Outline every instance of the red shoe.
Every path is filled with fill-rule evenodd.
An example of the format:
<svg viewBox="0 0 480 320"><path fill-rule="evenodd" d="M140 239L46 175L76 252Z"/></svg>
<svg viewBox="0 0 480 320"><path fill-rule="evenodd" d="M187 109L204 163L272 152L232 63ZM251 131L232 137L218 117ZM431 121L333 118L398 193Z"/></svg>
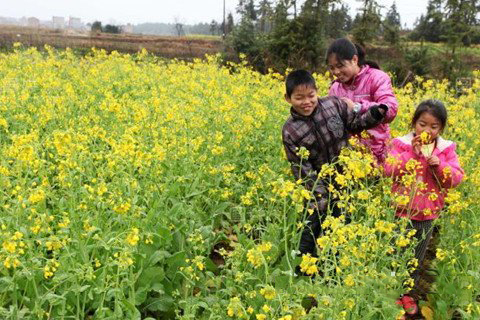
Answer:
<svg viewBox="0 0 480 320"><path fill-rule="evenodd" d="M416 302L411 296L407 295L403 295L400 299L397 300L397 304L399 304L398 301L400 300L406 313L410 315L413 315L418 313L418 306Z"/></svg>

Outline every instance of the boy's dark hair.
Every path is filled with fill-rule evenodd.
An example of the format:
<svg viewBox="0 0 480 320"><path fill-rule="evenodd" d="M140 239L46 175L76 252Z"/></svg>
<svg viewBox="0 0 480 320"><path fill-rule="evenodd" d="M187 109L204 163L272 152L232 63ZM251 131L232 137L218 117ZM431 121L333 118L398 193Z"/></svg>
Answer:
<svg viewBox="0 0 480 320"><path fill-rule="evenodd" d="M313 77L309 72L305 70L300 69L298 70L292 71L292 72L288 74L285 84L286 84L286 94L289 99L295 89L295 88L302 85L308 87L313 88L317 90L315 79Z"/></svg>
<svg viewBox="0 0 480 320"><path fill-rule="evenodd" d="M326 58L326 62L328 65L328 60L331 55L335 54L338 60L342 61L345 60L351 60L355 54L356 56L357 54L359 66L368 65L373 68L380 69L380 67L377 62L372 61L368 61L364 59L366 54L364 48L357 44L352 43L351 41L345 38L339 38L334 41L329 47L327 51Z"/></svg>
<svg viewBox="0 0 480 320"><path fill-rule="evenodd" d="M413 116L412 121L412 128L423 113L427 112L429 113L440 121L442 130L444 129L447 123L447 111L444 105L441 101L433 99L429 99L421 102L417 107Z"/></svg>

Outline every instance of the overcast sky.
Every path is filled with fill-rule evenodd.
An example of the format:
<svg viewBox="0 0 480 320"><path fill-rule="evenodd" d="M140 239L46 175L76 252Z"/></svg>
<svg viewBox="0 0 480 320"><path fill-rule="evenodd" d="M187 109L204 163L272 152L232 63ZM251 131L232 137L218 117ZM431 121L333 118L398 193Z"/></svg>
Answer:
<svg viewBox="0 0 480 320"><path fill-rule="evenodd" d="M34 16L43 20L50 20L52 16L79 17L85 22L91 22L99 20L105 23L115 23L122 24L130 22L136 24L144 22L173 22L177 20L186 24L192 24L200 22L209 22L214 19L221 22L223 15L223 0L99 0L0 0L0 16L17 18ZM402 20L402 24L406 23L410 28L420 14L425 12L428 0L397 0L396 4ZM360 6L360 2L355 0L342 1L350 6L352 16L356 13L356 9ZM234 13L238 0L226 0L226 11ZM392 4L394 0L377 0L377 2L385 7L381 13L385 13Z"/></svg>

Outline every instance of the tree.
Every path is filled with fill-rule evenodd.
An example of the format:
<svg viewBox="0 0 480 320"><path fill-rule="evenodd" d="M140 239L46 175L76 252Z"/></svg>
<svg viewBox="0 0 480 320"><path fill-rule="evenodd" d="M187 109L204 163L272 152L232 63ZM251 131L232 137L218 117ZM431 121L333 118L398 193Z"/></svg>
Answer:
<svg viewBox="0 0 480 320"><path fill-rule="evenodd" d="M443 0L429 0L427 7L427 12L425 15L421 15L419 19L416 24L414 31L411 35L411 39L416 41L420 40L424 40L432 42L437 42L441 41L441 37L444 32L444 17L442 11L442 4Z"/></svg>
<svg viewBox="0 0 480 320"><path fill-rule="evenodd" d="M119 26L107 24L103 29L103 32L117 34L121 33L121 30Z"/></svg>
<svg viewBox="0 0 480 320"><path fill-rule="evenodd" d="M255 27L254 21L250 19L250 16L244 15L231 34L230 43L233 48L237 53L241 53L245 54L248 58L251 64L261 71L264 71L264 66L262 54L263 50L265 46L264 42L259 40L258 33Z"/></svg>
<svg viewBox="0 0 480 320"><path fill-rule="evenodd" d="M345 36L348 31L352 28L352 19L349 14L349 7L343 4L339 7L335 6L335 4L332 4L330 11L327 17L327 23L328 27L326 30L326 35L330 38L334 39L339 38Z"/></svg>
<svg viewBox="0 0 480 320"><path fill-rule="evenodd" d="M378 36L381 24L381 16L379 12L380 7L376 0L356 0L364 3L360 10L360 14L356 17L352 32L355 40L363 46L368 42L370 42Z"/></svg>
<svg viewBox="0 0 480 320"><path fill-rule="evenodd" d="M259 29L260 32L263 33L270 32L271 28L271 23L273 12L271 5L271 2L268 0L261 0L258 11Z"/></svg>
<svg viewBox="0 0 480 320"><path fill-rule="evenodd" d="M227 17L226 29L226 34L228 34L232 32L234 28L234 21L232 13L230 12Z"/></svg>
<svg viewBox="0 0 480 320"><path fill-rule="evenodd" d="M400 30L401 26L401 22L400 15L397 10L396 2L394 1L392 5L386 15L384 22L385 23L391 26L395 26L399 28Z"/></svg>
<svg viewBox="0 0 480 320"><path fill-rule="evenodd" d="M471 42L471 38L474 32L474 27L478 25L478 21L477 16L480 11L480 5L478 0L446 0L445 7L446 15L444 23L444 37L450 45L456 46L461 43L468 46Z"/></svg>
<svg viewBox="0 0 480 320"><path fill-rule="evenodd" d="M94 32L102 32L102 23L100 21L97 21L93 22L93 23L91 27L91 31Z"/></svg>
<svg viewBox="0 0 480 320"><path fill-rule="evenodd" d="M396 4L394 1L393 3L386 15L386 16L383 22L383 32L384 40L393 45L397 44L400 39L400 35L399 35L401 27L401 23L400 16L397 10Z"/></svg>
<svg viewBox="0 0 480 320"><path fill-rule="evenodd" d="M293 21L288 19L288 9L289 11L288 1L284 1L280 0L275 7L273 15L273 24L272 29L269 35L268 48L268 52L270 55L269 62L274 65L277 70L283 70L288 66L288 61L293 54L295 48L293 47L294 39L294 35L296 31L294 19Z"/></svg>
<svg viewBox="0 0 480 320"><path fill-rule="evenodd" d="M239 0L239 3L237 7L237 13L239 13L242 17L246 17L252 21L256 21L257 19L257 13L255 9L255 7L254 0Z"/></svg>
<svg viewBox="0 0 480 320"><path fill-rule="evenodd" d="M219 28L219 27L218 23L214 20L212 20L210 24L210 33L211 35L215 35L218 34Z"/></svg>

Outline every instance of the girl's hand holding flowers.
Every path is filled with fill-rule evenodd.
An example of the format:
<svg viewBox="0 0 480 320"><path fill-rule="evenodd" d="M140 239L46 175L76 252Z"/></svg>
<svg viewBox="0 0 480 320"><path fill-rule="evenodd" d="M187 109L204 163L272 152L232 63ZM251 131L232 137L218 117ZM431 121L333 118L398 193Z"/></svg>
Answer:
<svg viewBox="0 0 480 320"><path fill-rule="evenodd" d="M416 135L412 140L412 147L416 155L421 155L421 148L422 144L421 137L420 135Z"/></svg>
<svg viewBox="0 0 480 320"><path fill-rule="evenodd" d="M420 134L420 137L421 143L425 145L425 144L429 144L431 141L431 136L428 132L424 131Z"/></svg>

